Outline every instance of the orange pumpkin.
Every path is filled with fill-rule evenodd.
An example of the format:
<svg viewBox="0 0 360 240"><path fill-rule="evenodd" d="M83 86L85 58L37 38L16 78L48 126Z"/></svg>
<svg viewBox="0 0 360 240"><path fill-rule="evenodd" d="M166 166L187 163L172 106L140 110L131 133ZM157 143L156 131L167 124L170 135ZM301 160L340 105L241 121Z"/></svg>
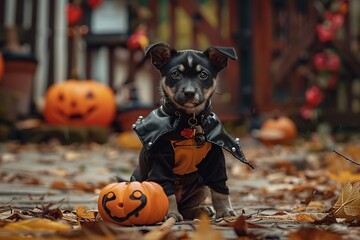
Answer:
<svg viewBox="0 0 360 240"><path fill-rule="evenodd" d="M264 145L268 145L283 144L288 143L292 140L297 136L297 128L295 124L290 118L283 116L275 116L277 117L270 118L266 120L265 120L260 129L258 136L260 140Z"/></svg>
<svg viewBox="0 0 360 240"><path fill-rule="evenodd" d="M104 221L113 223L124 226L141 225L149 225L154 224L163 220L168 211L169 205L167 196L160 185L154 182L145 181L143 182L133 181L129 182L111 183L103 188L99 195L98 206L99 213Z"/></svg>
<svg viewBox="0 0 360 240"><path fill-rule="evenodd" d="M114 93L109 87L101 83L91 80L86 80L82 81L78 80L68 80L61 83L52 85L47 91L45 101L44 116L47 122L54 124L75 125L90 125L107 126L114 120L116 107Z"/></svg>
<svg viewBox="0 0 360 240"><path fill-rule="evenodd" d="M0 82L2 80L4 72L4 62L1 52L0 54Z"/></svg>

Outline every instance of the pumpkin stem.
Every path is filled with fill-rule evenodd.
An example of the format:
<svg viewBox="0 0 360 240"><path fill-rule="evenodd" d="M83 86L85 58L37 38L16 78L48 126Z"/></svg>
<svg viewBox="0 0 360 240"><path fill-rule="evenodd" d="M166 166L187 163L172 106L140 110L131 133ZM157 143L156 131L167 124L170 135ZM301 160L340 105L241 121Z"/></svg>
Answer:
<svg viewBox="0 0 360 240"><path fill-rule="evenodd" d="M130 178L130 182L134 182L137 181L135 177L136 176L131 176Z"/></svg>

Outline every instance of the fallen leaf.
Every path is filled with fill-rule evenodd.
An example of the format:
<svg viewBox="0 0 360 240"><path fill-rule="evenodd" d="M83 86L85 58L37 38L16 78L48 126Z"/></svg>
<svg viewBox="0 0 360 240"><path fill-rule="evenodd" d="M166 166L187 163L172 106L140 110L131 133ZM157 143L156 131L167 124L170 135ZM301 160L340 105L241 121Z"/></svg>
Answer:
<svg viewBox="0 0 360 240"><path fill-rule="evenodd" d="M309 215L304 213L300 213L302 214L297 215L295 221L298 222L303 222L312 223L316 221Z"/></svg>
<svg viewBox="0 0 360 240"><path fill-rule="evenodd" d="M48 220L49 219L39 218L31 218L33 219L29 219L21 221L8 223L1 228L0 229L10 231L46 231L44 232L64 231L72 229L73 228L69 225L61 222Z"/></svg>
<svg viewBox="0 0 360 240"><path fill-rule="evenodd" d="M334 212L335 217L344 218L350 220L360 216L360 182L355 182L357 183L351 184L349 181L343 188L340 195L335 204L333 207L335 211Z"/></svg>
<svg viewBox="0 0 360 240"><path fill-rule="evenodd" d="M175 222L175 219L173 218L169 218L159 227L145 234L144 237L145 240L158 240L165 239L165 236L171 232Z"/></svg>
<svg viewBox="0 0 360 240"><path fill-rule="evenodd" d="M333 180L342 184L344 184L348 182L355 182L360 181L360 174L358 173L353 173L350 171L339 171L339 172L335 174L335 173L328 172L328 174L327 174L330 179Z"/></svg>
<svg viewBox="0 0 360 240"><path fill-rule="evenodd" d="M76 206L76 214L78 218L86 220L94 220L96 216L95 217L95 213L91 211L85 206L79 205L80 206Z"/></svg>
<svg viewBox="0 0 360 240"><path fill-rule="evenodd" d="M65 189L67 188L67 184L63 181L53 181L50 185L51 188L60 189Z"/></svg>
<svg viewBox="0 0 360 240"><path fill-rule="evenodd" d="M219 240L223 239L222 233L221 232L214 229L212 227L210 223L209 218L206 214L202 214L200 217L200 221L198 226L196 229L196 230L191 238L193 240L205 240L203 239L210 240Z"/></svg>
<svg viewBox="0 0 360 240"><path fill-rule="evenodd" d="M252 218L256 220L271 220L276 221L295 222L311 222L320 221L324 219L327 215L328 214L322 213L287 213L289 214L281 215L275 215L277 214L271 215L261 215L253 216Z"/></svg>
<svg viewBox="0 0 360 240"><path fill-rule="evenodd" d="M116 224L106 223L102 221L96 221L92 222L82 222L81 227L77 232L80 237L70 238L64 238L67 239L80 239L103 240L136 240L143 240L143 234L139 230L135 229L130 230L130 231L123 228L119 228Z"/></svg>
<svg viewBox="0 0 360 240"><path fill-rule="evenodd" d="M236 234L238 235L236 236L248 236L248 228L247 224L245 220L246 218L243 216L239 216L236 221L234 225L234 229Z"/></svg>
<svg viewBox="0 0 360 240"><path fill-rule="evenodd" d="M323 211L327 210L323 202L319 201L310 201L306 206L302 206L297 208L291 211L294 213L305 212L325 212Z"/></svg>
<svg viewBox="0 0 360 240"><path fill-rule="evenodd" d="M61 200L57 202L51 202L47 204L41 204L40 207L37 208L33 211L32 212L34 216L36 216L50 219L51 220L61 220L63 216L62 212L60 209L64 201L64 199ZM34 213L37 212L36 210L40 211L37 213L39 214Z"/></svg>
<svg viewBox="0 0 360 240"><path fill-rule="evenodd" d="M325 211L326 209L323 202L319 201L311 201L306 208L306 211L314 211L318 212Z"/></svg>
<svg viewBox="0 0 360 240"><path fill-rule="evenodd" d="M94 193L94 192L96 188L97 187L93 184L89 183L85 183L77 181L75 182L73 182L71 188L76 190L80 190L86 192Z"/></svg>
<svg viewBox="0 0 360 240"><path fill-rule="evenodd" d="M27 178L29 179L25 179L23 183L29 185L40 185L40 180L37 178Z"/></svg>

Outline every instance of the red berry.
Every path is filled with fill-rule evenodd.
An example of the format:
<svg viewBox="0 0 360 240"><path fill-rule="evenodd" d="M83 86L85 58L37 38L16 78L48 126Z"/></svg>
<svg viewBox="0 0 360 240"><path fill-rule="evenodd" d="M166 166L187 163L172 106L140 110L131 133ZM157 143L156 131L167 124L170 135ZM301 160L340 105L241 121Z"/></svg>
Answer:
<svg viewBox="0 0 360 240"><path fill-rule="evenodd" d="M306 101L310 106L314 107L320 104L322 101L324 97L324 96L319 87L318 86L314 86L306 90L305 97L306 97Z"/></svg>

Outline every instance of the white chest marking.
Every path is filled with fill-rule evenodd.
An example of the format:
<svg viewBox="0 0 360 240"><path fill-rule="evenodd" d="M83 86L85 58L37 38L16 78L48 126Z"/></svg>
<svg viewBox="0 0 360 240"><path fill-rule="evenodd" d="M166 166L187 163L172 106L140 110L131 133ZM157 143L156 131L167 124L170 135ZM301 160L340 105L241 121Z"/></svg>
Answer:
<svg viewBox="0 0 360 240"><path fill-rule="evenodd" d="M192 67L193 63L193 57L189 55L187 58L189 67Z"/></svg>

